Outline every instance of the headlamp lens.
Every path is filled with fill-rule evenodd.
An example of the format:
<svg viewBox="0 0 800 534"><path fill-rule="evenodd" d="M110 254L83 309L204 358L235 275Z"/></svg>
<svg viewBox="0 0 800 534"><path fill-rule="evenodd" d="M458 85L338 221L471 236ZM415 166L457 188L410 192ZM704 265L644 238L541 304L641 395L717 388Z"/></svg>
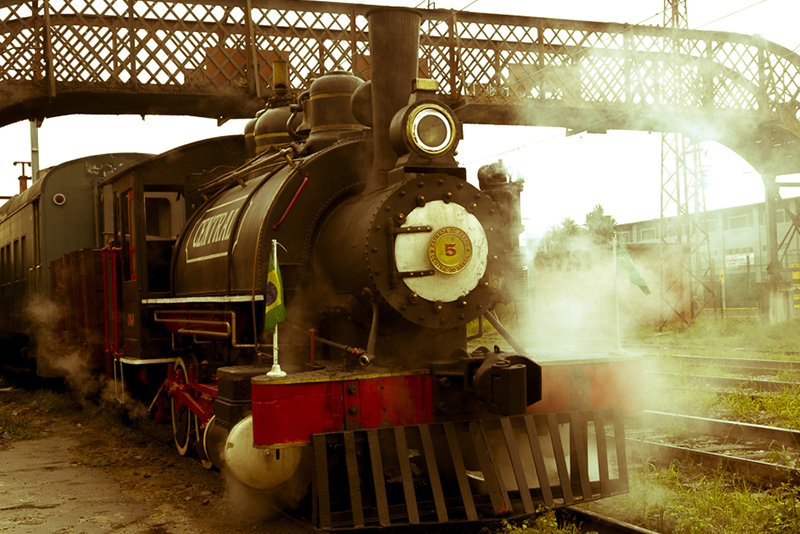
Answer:
<svg viewBox="0 0 800 534"><path fill-rule="evenodd" d="M431 107L427 107L417 112L414 116L411 131L413 136L412 140L417 147L423 151L433 155L437 155L446 152L451 147L453 140L453 130L451 122L447 116L437 108Z"/></svg>

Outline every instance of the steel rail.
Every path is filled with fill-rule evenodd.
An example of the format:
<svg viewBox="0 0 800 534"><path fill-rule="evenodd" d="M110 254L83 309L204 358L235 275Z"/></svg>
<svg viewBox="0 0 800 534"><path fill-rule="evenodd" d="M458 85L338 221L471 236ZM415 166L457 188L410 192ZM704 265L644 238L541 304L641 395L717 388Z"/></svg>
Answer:
<svg viewBox="0 0 800 534"><path fill-rule="evenodd" d="M571 523L579 528L581 532L594 532L598 534L658 534L657 532L612 518L601 514L580 508L570 506L556 511L557 517L563 521Z"/></svg>
<svg viewBox="0 0 800 534"><path fill-rule="evenodd" d="M686 355L671 355L666 358L668 358L694 365L704 365L717 366L734 370L764 370L772 372L785 371L800 371L800 362L758 359L731 358L719 357L710 357Z"/></svg>
<svg viewBox="0 0 800 534"><path fill-rule="evenodd" d="M800 383L793 382L757 380L746 378L735 378L704 375L690 375L674 373L666 373L648 371L644 373L645 377L666 377L680 379L687 379L692 381L724 388L750 388L759 391L778 392L800 388Z"/></svg>
<svg viewBox="0 0 800 534"><path fill-rule="evenodd" d="M692 460L706 469L715 469L721 466L725 471L738 474L747 480L762 485L778 486L785 483L800 484L800 470L755 459L742 458L719 452L737 450L768 450L777 445L786 448L797 449L800 442L800 432L792 430L728 421L651 411L644 411L640 417L640 422L649 429L660 427L687 429L692 435L706 435L723 438L724 443L709 447L696 449L628 437L627 442L630 460L646 460L653 457L663 462Z"/></svg>
<svg viewBox="0 0 800 534"><path fill-rule="evenodd" d="M626 441L632 457L639 460L645 460L656 458L662 462L668 463L674 461L693 461L706 469L713 470L721 467L727 472L734 473L753 483L775 487L788 483L795 484L800 483L800 470L757 460L740 458L729 455L652 442L644 440L636 440L629 438Z"/></svg>
<svg viewBox="0 0 800 534"><path fill-rule="evenodd" d="M722 436L732 440L762 440L790 447L800 447L800 431L739 422L714 419L646 410L641 414L640 419L643 424L650 426L668 426L672 424L677 424L688 429L694 433Z"/></svg>

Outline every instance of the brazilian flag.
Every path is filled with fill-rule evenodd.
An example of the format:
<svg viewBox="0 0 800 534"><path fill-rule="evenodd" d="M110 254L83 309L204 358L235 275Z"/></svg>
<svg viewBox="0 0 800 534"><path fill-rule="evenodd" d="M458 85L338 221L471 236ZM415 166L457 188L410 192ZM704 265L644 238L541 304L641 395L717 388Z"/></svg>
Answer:
<svg viewBox="0 0 800 534"><path fill-rule="evenodd" d="M278 322L287 321L287 315L284 303L282 281L278 264L275 260L274 254L270 254L268 275L267 278L265 296L265 316L264 327L266 331L274 332Z"/></svg>
<svg viewBox="0 0 800 534"><path fill-rule="evenodd" d="M617 275L624 270L628 272L631 283L638 286L645 295L649 295L651 292L646 282L632 261L623 243L618 243L617 254L616 252L617 270Z"/></svg>

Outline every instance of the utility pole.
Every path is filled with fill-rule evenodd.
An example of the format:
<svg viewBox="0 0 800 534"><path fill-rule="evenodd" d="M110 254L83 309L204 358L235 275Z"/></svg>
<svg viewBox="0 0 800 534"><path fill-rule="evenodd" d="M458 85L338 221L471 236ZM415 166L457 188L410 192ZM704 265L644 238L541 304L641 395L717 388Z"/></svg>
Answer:
<svg viewBox="0 0 800 534"><path fill-rule="evenodd" d="M31 177L32 181L37 181L40 168L39 161L39 147L38 130L41 124L37 119L33 119L29 121L30 123L31 156L30 167L31 165Z"/></svg>
<svg viewBox="0 0 800 534"><path fill-rule="evenodd" d="M661 311L659 330L669 321L678 319L685 324L691 324L711 304L716 316L716 304L705 201L704 175L700 148L697 143L693 143L680 132L662 133L661 168L661 209L660 213L661 273ZM683 95L683 62L679 61L683 55L690 56L689 51L682 50L681 42L676 33L671 52L675 58L669 71L665 73L666 84L664 106L678 105ZM688 29L687 0L664 0L663 22L665 27L671 27L678 31ZM679 260L673 259L677 253Z"/></svg>

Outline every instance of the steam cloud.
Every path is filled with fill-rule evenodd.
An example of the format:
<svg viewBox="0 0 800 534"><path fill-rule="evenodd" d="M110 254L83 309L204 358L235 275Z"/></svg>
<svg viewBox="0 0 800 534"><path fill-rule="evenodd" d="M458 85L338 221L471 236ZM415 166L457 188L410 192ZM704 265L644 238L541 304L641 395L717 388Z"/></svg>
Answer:
<svg viewBox="0 0 800 534"><path fill-rule="evenodd" d="M237 480L228 469L223 468L222 473L225 483L225 504L233 509L246 521L255 523L277 518L284 514L284 510L290 511L298 508L303 500L309 493L312 466L310 454L304 454L297 472L290 480L275 489L267 490L258 490L247 487Z"/></svg>
<svg viewBox="0 0 800 534"><path fill-rule="evenodd" d="M75 345L64 339L63 330L57 327L64 319L64 311L52 300L42 298L30 300L25 309L25 313L32 326L31 336L37 346L35 351L37 370L42 376L61 376L72 393L81 404L99 403L103 409L114 413L123 414L132 419L142 419L148 417L147 408L141 402L134 400L125 388L125 384L120 380L116 385L95 369L92 363L94 357L89 347ZM84 332L81 338L85 340L94 340L98 334L94 332Z"/></svg>
<svg viewBox="0 0 800 534"><path fill-rule="evenodd" d="M609 345L616 339L615 282L614 257L610 246L597 244L587 237L582 236L571 240L569 249L561 261L536 261L534 271L534 281L532 285L533 315L531 336L533 344L538 348L555 347L569 349L586 348ZM637 286L630 284L627 273L621 272L616 279L616 290L619 303L620 328L622 336L633 329L646 325L656 325L661 311L659 266L662 262L657 248L638 250L636 254L630 249L635 264L653 292L645 296ZM668 267L674 263L667 262Z"/></svg>

